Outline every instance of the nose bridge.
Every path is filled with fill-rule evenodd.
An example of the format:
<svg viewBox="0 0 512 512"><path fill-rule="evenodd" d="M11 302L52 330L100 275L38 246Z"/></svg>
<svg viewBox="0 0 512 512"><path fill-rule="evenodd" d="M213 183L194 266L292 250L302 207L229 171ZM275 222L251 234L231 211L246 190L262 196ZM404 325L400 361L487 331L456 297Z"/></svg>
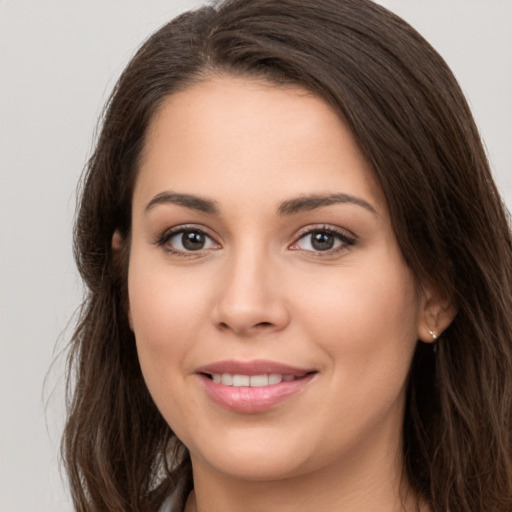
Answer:
<svg viewBox="0 0 512 512"><path fill-rule="evenodd" d="M269 253L268 248L257 240L249 239L241 242L234 247L226 261L216 307L216 322L220 327L229 329L241 334L280 329L286 325L289 319L287 310L278 276L278 263Z"/></svg>

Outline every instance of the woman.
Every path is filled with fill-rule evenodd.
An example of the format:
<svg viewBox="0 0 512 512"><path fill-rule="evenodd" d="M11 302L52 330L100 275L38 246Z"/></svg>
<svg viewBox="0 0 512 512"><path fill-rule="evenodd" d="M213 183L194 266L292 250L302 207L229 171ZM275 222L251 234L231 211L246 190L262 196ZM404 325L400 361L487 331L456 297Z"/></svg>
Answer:
<svg viewBox="0 0 512 512"><path fill-rule="evenodd" d="M123 73L109 101L97 146L84 179L75 235L77 262L89 290L73 340L70 362L74 382L63 450L77 510L173 510L198 511L263 510L510 511L512 498L512 449L511 240L509 227L472 116L451 71L431 47L405 22L368 0L233 0L182 15L162 28L145 43Z"/></svg>

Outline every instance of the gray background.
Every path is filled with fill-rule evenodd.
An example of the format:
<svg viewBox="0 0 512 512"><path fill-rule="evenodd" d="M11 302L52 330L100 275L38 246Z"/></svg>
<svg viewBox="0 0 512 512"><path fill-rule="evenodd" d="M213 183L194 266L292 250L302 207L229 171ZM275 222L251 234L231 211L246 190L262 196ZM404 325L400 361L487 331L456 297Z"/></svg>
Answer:
<svg viewBox="0 0 512 512"><path fill-rule="evenodd" d="M71 251L71 229L75 200L75 185L92 147L94 130L102 106L119 73L139 43L155 29L177 13L200 4L200 0L0 0L0 512L59 512L72 510L58 467L58 444L63 422L63 358L55 358L69 338L70 328L66 326L80 300L80 284L75 271ZM486 145L497 181L508 206L512 204L512 0L381 0L383 4L409 21L438 49L456 74L469 100Z"/></svg>

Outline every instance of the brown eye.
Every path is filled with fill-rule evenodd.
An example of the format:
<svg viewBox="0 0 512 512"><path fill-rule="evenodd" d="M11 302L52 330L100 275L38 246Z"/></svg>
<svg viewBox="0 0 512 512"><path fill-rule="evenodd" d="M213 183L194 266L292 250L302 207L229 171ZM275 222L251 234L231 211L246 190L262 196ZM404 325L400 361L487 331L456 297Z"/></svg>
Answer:
<svg viewBox="0 0 512 512"><path fill-rule="evenodd" d="M311 243L312 248L318 251L326 251L332 249L335 245L336 239L334 235L330 233L322 232L314 232L309 235L311 238L310 244Z"/></svg>
<svg viewBox="0 0 512 512"><path fill-rule="evenodd" d="M208 235L200 229L190 228L179 228L181 229L176 229L164 235L158 244L164 247L171 252L180 253L188 253L211 249L217 249L221 247Z"/></svg>
<svg viewBox="0 0 512 512"><path fill-rule="evenodd" d="M198 250L203 249L205 245L206 237L204 233L195 231L184 231L181 235L181 243L185 250L194 251Z"/></svg>
<svg viewBox="0 0 512 512"><path fill-rule="evenodd" d="M320 229L312 229L306 232L291 246L290 249L310 252L315 253L329 253L331 254L355 244L355 239L340 231L339 232L333 228L324 228Z"/></svg>

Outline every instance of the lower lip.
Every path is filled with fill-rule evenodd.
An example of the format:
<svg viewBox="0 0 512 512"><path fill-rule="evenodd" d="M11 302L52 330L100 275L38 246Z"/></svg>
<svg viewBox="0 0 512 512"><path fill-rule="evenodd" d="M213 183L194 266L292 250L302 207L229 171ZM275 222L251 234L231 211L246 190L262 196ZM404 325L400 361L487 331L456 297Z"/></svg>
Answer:
<svg viewBox="0 0 512 512"><path fill-rule="evenodd" d="M268 410L283 402L302 391L307 384L312 380L315 374L309 374L301 378L291 381L284 381L278 384L259 387L243 387L228 386L215 382L203 374L199 375L208 395L214 402L223 407L232 411L242 413L260 413Z"/></svg>

